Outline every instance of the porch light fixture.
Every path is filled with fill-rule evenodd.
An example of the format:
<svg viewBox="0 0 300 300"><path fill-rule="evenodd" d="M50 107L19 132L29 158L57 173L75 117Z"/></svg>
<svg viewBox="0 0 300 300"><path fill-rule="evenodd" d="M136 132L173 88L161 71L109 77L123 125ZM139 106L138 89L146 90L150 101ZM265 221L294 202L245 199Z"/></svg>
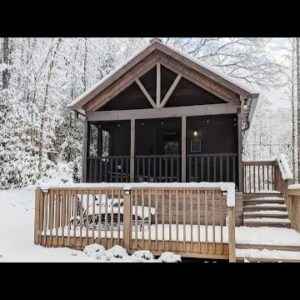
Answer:
<svg viewBox="0 0 300 300"><path fill-rule="evenodd" d="M193 136L196 137L200 136L199 135L199 130L194 130L193 132Z"/></svg>

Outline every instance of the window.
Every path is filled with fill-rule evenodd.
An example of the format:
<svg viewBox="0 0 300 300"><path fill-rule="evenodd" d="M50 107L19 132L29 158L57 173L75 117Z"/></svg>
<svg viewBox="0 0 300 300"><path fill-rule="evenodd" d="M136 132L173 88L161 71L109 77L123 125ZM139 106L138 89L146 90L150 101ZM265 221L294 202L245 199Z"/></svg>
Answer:
<svg viewBox="0 0 300 300"><path fill-rule="evenodd" d="M198 140L192 140L191 143L191 151L192 153L196 153L201 152L201 141L200 139Z"/></svg>

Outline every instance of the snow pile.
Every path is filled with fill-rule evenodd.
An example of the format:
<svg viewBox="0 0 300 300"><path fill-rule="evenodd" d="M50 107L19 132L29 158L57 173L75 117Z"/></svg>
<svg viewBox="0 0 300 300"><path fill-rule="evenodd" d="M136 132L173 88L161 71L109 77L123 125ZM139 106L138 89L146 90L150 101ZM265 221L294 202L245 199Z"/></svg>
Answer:
<svg viewBox="0 0 300 300"><path fill-rule="evenodd" d="M159 259L158 260L158 261L166 263L172 263L181 262L181 256L179 255L177 255L171 252L166 252L162 253Z"/></svg>
<svg viewBox="0 0 300 300"><path fill-rule="evenodd" d="M181 256L175 254L171 252L165 252L157 259L155 259L152 253L148 250L139 250L134 252L131 256L127 253L126 249L118 245L116 245L111 248L107 250L102 246L97 244L93 244L86 246L83 252L86 255L95 259L99 262L131 262L135 263L152 262L169 262L167 263L176 262L181 262Z"/></svg>
<svg viewBox="0 0 300 300"><path fill-rule="evenodd" d="M152 262L154 261L154 257L152 253L148 250L139 250L135 252L134 252L131 257L137 262Z"/></svg>
<svg viewBox="0 0 300 300"><path fill-rule="evenodd" d="M283 180L291 180L293 179L293 175L290 169L288 162L287 156L284 154L280 154L278 160L279 166L282 176Z"/></svg>
<svg viewBox="0 0 300 300"><path fill-rule="evenodd" d="M87 255L87 256L97 258L95 259L100 259L105 251L105 249L102 245L96 244L93 244L86 246L83 252Z"/></svg>

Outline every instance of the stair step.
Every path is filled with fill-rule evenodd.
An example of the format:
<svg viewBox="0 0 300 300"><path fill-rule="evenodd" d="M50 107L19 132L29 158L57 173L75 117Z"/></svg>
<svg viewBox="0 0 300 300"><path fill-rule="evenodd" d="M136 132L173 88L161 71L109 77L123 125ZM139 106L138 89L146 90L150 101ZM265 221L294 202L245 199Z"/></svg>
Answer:
<svg viewBox="0 0 300 300"><path fill-rule="evenodd" d="M288 216L287 212L286 211L270 210L256 210L258 211L247 212L243 212L243 215L244 219L247 218L269 218L267 217L274 218L287 218Z"/></svg>
<svg viewBox="0 0 300 300"><path fill-rule="evenodd" d="M280 192L276 191L275 191L273 192L267 193L269 192L261 193L253 193L243 194L244 199L254 198L263 197L279 197L283 195Z"/></svg>
<svg viewBox="0 0 300 300"><path fill-rule="evenodd" d="M251 222L244 221L244 226L251 227L272 227L287 228L291 228L291 224L290 223L272 222L261 222L257 221Z"/></svg>
<svg viewBox="0 0 300 300"><path fill-rule="evenodd" d="M283 219L279 218L272 218L268 217L264 218L258 217L256 218L246 218L245 221L250 222L255 222L259 221L260 222L265 222L267 223L272 222L276 223L277 222L286 223L290 223L290 220L287 218Z"/></svg>
<svg viewBox="0 0 300 300"><path fill-rule="evenodd" d="M238 263L239 262L300 262L300 252L296 251L269 250L265 249L264 250L252 249L238 249L237 247L236 251L236 255Z"/></svg>
<svg viewBox="0 0 300 300"><path fill-rule="evenodd" d="M260 211L261 210L286 211L287 209L286 205L285 204L271 203L259 203L261 204L246 205L243 207L243 211L246 212Z"/></svg>
<svg viewBox="0 0 300 300"><path fill-rule="evenodd" d="M299 252L300 254L300 245L298 246L284 245L280 245L256 244L238 244L237 242L236 247L236 248L241 249L254 249L261 250L265 249L270 250L286 251Z"/></svg>
<svg viewBox="0 0 300 300"><path fill-rule="evenodd" d="M285 204L285 202L283 198L279 198L280 197L276 198L253 198L246 200L243 201L243 205L246 206L250 205L263 204Z"/></svg>
<svg viewBox="0 0 300 300"><path fill-rule="evenodd" d="M249 262L250 263L300 263L300 259L284 259L266 258L262 258L256 257L258 258L248 257L236 257L236 262L241 263Z"/></svg>

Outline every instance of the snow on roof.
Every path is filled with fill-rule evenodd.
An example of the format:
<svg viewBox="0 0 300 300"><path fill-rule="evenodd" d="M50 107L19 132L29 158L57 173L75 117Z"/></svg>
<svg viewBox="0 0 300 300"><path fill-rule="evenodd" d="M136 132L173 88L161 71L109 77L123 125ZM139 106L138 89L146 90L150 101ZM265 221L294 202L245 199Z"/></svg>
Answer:
<svg viewBox="0 0 300 300"><path fill-rule="evenodd" d="M184 57L210 72L216 75L230 83L250 94L255 94L253 88L246 84L242 84L236 80L229 76L224 74L212 67L203 62L200 62L200 60L170 45L167 45L157 40L146 46L126 60L123 64L113 70L99 81L92 86L82 94L79 96L68 105L68 107L73 107L90 94L103 84L106 81L123 68L131 61L154 43L157 43L172 50L181 56Z"/></svg>

